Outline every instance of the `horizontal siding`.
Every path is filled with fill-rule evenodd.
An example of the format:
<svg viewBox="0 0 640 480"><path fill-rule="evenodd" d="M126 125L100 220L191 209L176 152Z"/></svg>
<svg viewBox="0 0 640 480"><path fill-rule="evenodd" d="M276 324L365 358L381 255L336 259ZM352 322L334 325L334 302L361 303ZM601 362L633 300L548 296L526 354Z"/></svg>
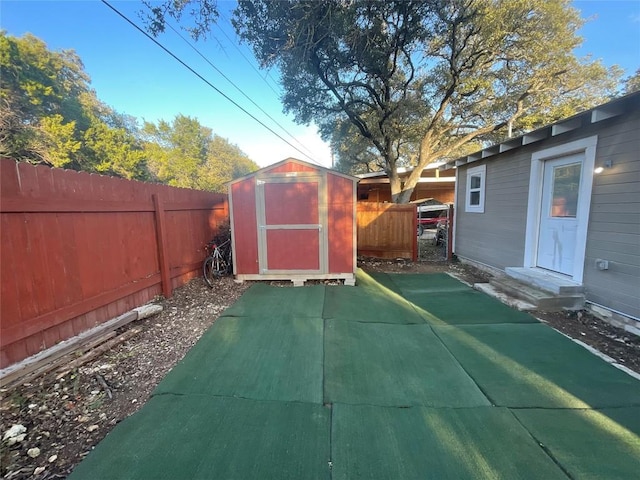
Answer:
<svg viewBox="0 0 640 480"><path fill-rule="evenodd" d="M637 250L629 246L625 249L622 248L612 251L610 247L606 245L601 245L600 248L590 248L589 257L586 258L586 263L587 267L594 264L595 259L606 259L612 262L623 263L629 265L634 265L637 258Z"/></svg>
<svg viewBox="0 0 640 480"><path fill-rule="evenodd" d="M622 313L638 318L638 317L632 313L638 311L640 308L640 298L636 295L624 295L614 288L616 285L612 283L610 291L604 290L599 290L593 291L587 288L586 293L589 302L591 302L608 307Z"/></svg>
<svg viewBox="0 0 640 480"><path fill-rule="evenodd" d="M456 255L499 268L523 265L527 206L531 157L534 152L595 135L597 135L596 166L601 165L607 160L612 160L612 168L594 176L583 281L588 300L640 319L640 110L636 109L628 115L607 120L480 161L458 167L458 187L456 221ZM467 168L487 164L485 213L464 213ZM600 271L595 268L595 259L604 259L610 262L610 270Z"/></svg>
<svg viewBox="0 0 640 480"><path fill-rule="evenodd" d="M591 212L596 213L615 213L629 215L630 221L634 221L634 217L638 217L638 202L620 203L601 203L599 197L593 197L592 199Z"/></svg>
<svg viewBox="0 0 640 480"><path fill-rule="evenodd" d="M596 167L603 166L608 161L612 163L612 167L604 169L602 173L594 175L594 187L612 188L613 185L619 185L621 189L630 188L629 184L637 183L640 179L640 165L637 161L638 154L636 153L636 159L632 162L621 162L619 157L615 157L608 159L603 159L598 153L596 157Z"/></svg>
<svg viewBox="0 0 640 480"><path fill-rule="evenodd" d="M603 146L597 150L599 150L599 155L603 158L607 158L613 156L622 163L624 163L632 158L631 152L633 145L637 143L637 138L633 138L638 133L636 131L635 135L632 131L616 131L615 134L609 135L599 135L599 143Z"/></svg>
<svg viewBox="0 0 640 480"><path fill-rule="evenodd" d="M598 243L600 242L608 244L611 251L617 251L624 245L630 245L638 247L638 235L635 233L622 233L617 230L617 225L613 224L612 231L607 232L595 231L591 230L588 235L591 242Z"/></svg>
<svg viewBox="0 0 640 480"><path fill-rule="evenodd" d="M634 143L637 147L637 141L630 141L612 148L606 149L602 152L598 151L598 160L603 162L607 160L611 160L617 168L617 173L623 173L638 172L640 168L634 161L634 154L629 152L623 152L621 147L633 148ZM599 143L606 140L607 139L599 139Z"/></svg>
<svg viewBox="0 0 640 480"><path fill-rule="evenodd" d="M606 221L598 222L592 222L590 231L592 234L596 232L604 232L610 234L614 231L618 233L625 234L632 234L637 236L640 235L640 214L634 223L618 223ZM633 217L631 215L631 220Z"/></svg>
<svg viewBox="0 0 640 480"><path fill-rule="evenodd" d="M523 169L510 169L506 172L499 171L494 171L491 178L488 181L494 185L499 184L501 185L500 191L506 191L511 190L518 191L523 188L528 188L528 167L526 170L527 174L524 178L522 177Z"/></svg>
<svg viewBox="0 0 640 480"><path fill-rule="evenodd" d="M596 156L596 165L602 164L606 160L612 160L612 167L595 176L591 202L591 210L585 262L584 282L587 300L594 302L640 319L640 115L637 111L625 121L613 122L599 134ZM603 271L597 270L595 266L596 259L609 260L609 270Z"/></svg>
<svg viewBox="0 0 640 480"><path fill-rule="evenodd" d="M624 194L635 194L637 188L634 181L629 181L629 182L620 183L616 183L600 184L594 185L592 193L594 195ZM636 180L640 180L640 177L636 179ZM635 179L631 177L631 180Z"/></svg>
<svg viewBox="0 0 640 480"><path fill-rule="evenodd" d="M629 191L630 192L622 193L598 194L597 199L600 204L617 204L632 203L637 204L638 199L634 198L633 192Z"/></svg>
<svg viewBox="0 0 640 480"><path fill-rule="evenodd" d="M640 122L637 118L633 119L629 117L626 121L613 120L617 125L616 129L606 128L599 131L599 138L603 140L607 147L612 148L617 148L617 146L629 142L633 143L634 135L637 135Z"/></svg>
<svg viewBox="0 0 640 480"><path fill-rule="evenodd" d="M590 250L596 251L600 252L598 258L608 259L609 255L620 254L635 256L639 255L637 245L629 244L625 244L617 242L600 242L591 241L588 237L587 246L587 257L591 256ZM628 263L634 264L634 262L630 262Z"/></svg>
<svg viewBox="0 0 640 480"><path fill-rule="evenodd" d="M485 213L468 213L464 211L464 205L466 185L466 169L460 168L456 217L456 254L482 263L500 268L511 266L522 266L524 258L524 237L525 233L528 190L529 159L531 155L519 154L487 162L485 208ZM480 161L469 166L481 165Z"/></svg>
<svg viewBox="0 0 640 480"><path fill-rule="evenodd" d="M633 182L640 178L640 165L636 162L632 160L630 155L622 161L622 157L619 155L613 156L609 158L605 158L598 154L596 161L596 165L605 163L605 160L611 160L613 165L611 169L607 169L601 174L602 180L607 180L608 175L618 175L618 177L611 177L616 181L620 180L619 176L626 175L630 176L624 180L623 183Z"/></svg>
<svg viewBox="0 0 640 480"><path fill-rule="evenodd" d="M609 212L595 212L591 211L590 216L590 224L596 224L604 222L633 225L638 225L638 221L639 215L627 214L617 212L613 213Z"/></svg>
<svg viewBox="0 0 640 480"><path fill-rule="evenodd" d="M640 274L640 266L634 264L633 259L633 255L628 255L624 262L618 261L614 261L610 258L606 258L609 262L609 270L605 271L608 275L612 275L621 282L624 286L623 290L638 294L638 290L633 285L633 279L638 277ZM596 259L601 257L587 257L586 261L591 267L595 269L595 263Z"/></svg>

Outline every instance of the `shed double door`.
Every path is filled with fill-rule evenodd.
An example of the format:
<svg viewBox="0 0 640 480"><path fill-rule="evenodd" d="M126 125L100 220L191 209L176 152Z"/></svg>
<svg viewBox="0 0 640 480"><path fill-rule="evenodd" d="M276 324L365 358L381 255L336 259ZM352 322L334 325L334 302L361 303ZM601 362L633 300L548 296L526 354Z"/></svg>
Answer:
<svg viewBox="0 0 640 480"><path fill-rule="evenodd" d="M310 273L327 273L327 230L326 191L324 176L302 172L288 172L281 174L264 176L257 178L256 192L258 233L258 256L260 273L297 273L301 274Z"/></svg>

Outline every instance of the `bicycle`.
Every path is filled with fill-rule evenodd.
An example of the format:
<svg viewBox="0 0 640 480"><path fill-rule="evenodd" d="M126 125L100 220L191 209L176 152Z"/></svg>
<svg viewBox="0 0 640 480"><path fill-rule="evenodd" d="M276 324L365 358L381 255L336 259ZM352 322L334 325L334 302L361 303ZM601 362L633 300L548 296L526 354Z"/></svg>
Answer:
<svg viewBox="0 0 640 480"><path fill-rule="evenodd" d="M231 240L230 238L220 244L215 238L204 247L208 254L203 264L203 274L205 281L209 287L213 287L216 279L231 272L232 268Z"/></svg>

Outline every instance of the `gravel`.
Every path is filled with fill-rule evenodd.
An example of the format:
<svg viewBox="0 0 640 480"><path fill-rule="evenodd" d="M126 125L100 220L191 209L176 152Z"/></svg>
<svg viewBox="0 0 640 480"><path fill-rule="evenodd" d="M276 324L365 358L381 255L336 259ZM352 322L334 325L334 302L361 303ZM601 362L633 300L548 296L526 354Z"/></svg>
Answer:
<svg viewBox="0 0 640 480"><path fill-rule="evenodd" d="M158 301L164 308L161 314L126 325L119 333L131 328L142 328L141 332L90 362L60 377L58 372L52 372L29 382L10 389L0 389L0 433L4 435L13 429L13 440L8 438L2 442L1 451L0 473L6 480L33 478L44 479L65 478L71 471L117 423L137 411L148 399L153 389L166 374L189 350L227 307L236 301L249 284L236 284L230 277L220 278L214 289L207 287L202 279L195 279L175 291L171 299Z"/></svg>

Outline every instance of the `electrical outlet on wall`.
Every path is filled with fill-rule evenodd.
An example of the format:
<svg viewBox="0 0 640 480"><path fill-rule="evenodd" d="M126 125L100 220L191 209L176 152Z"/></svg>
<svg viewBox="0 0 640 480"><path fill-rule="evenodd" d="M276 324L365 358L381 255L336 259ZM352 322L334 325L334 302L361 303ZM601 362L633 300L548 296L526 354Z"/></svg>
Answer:
<svg viewBox="0 0 640 480"><path fill-rule="evenodd" d="M595 264L596 269L599 270L608 270L609 268L609 264L608 260L600 259L596 259Z"/></svg>

